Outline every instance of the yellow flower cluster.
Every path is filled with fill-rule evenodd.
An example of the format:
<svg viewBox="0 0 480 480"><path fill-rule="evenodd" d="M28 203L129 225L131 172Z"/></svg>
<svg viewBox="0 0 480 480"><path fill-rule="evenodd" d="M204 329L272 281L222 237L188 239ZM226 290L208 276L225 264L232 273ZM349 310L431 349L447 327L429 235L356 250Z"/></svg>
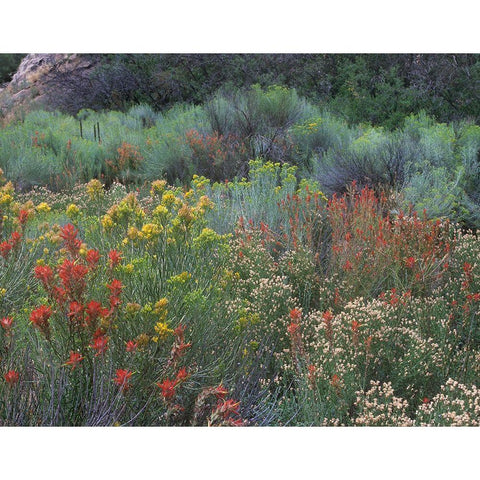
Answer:
<svg viewBox="0 0 480 480"><path fill-rule="evenodd" d="M161 204L169 208L179 203L180 201L175 195L172 191L167 191L163 193L162 197Z"/></svg>
<svg viewBox="0 0 480 480"><path fill-rule="evenodd" d="M150 193L152 197L153 197L162 193L165 189L167 184L166 180L156 180L151 183L151 188Z"/></svg>
<svg viewBox="0 0 480 480"><path fill-rule="evenodd" d="M163 205L159 204L153 211L153 217L161 223L164 223L168 218L170 214L169 215L169 210Z"/></svg>
<svg viewBox="0 0 480 480"><path fill-rule="evenodd" d="M157 301L154 306L154 312L158 314L160 314L164 312L165 311L168 304L168 299L164 297Z"/></svg>
<svg viewBox="0 0 480 480"><path fill-rule="evenodd" d="M114 222L112 218L109 214L106 214L102 217L101 222L103 228L107 231L114 227Z"/></svg>
<svg viewBox="0 0 480 480"><path fill-rule="evenodd" d="M204 190L206 186L210 184L210 180L203 176L199 176L195 174L192 179L192 184L193 188L197 191L202 191Z"/></svg>
<svg viewBox="0 0 480 480"><path fill-rule="evenodd" d="M141 231L142 237L146 239L147 240L152 240L158 237L160 234L162 230L161 226L158 225L153 223L149 223L142 226L142 230Z"/></svg>
<svg viewBox="0 0 480 480"><path fill-rule="evenodd" d="M13 202L13 198L11 194L3 192L1 192L0 195L0 205L9 205Z"/></svg>
<svg viewBox="0 0 480 480"><path fill-rule="evenodd" d="M167 323L163 321L159 321L155 326L154 329L157 334L156 336L152 337L152 341L157 342L158 342L159 339L162 340L166 338L171 334L173 333L173 330L169 328Z"/></svg>
<svg viewBox="0 0 480 480"><path fill-rule="evenodd" d="M118 224L116 223L124 224L130 221L136 221L141 220L145 217L145 213L141 207L138 201L137 196L133 193L129 193L119 203L114 205L107 211L107 215L111 217L113 224Z"/></svg>
<svg viewBox="0 0 480 480"><path fill-rule="evenodd" d="M188 272L185 271L177 275L173 276L167 280L167 283L174 285L177 284L184 284L189 280L191 279L192 275Z"/></svg>
<svg viewBox="0 0 480 480"><path fill-rule="evenodd" d="M37 205L36 210L40 213L47 213L51 211L51 207L46 202L42 202Z"/></svg>
<svg viewBox="0 0 480 480"><path fill-rule="evenodd" d="M70 218L72 219L76 217L80 212L80 210L78 206L72 203L72 204L69 205L66 210L66 215Z"/></svg>
<svg viewBox="0 0 480 480"><path fill-rule="evenodd" d="M96 201L102 198L103 198L104 194L103 184L97 179L92 179L87 183L86 187L86 191L91 201Z"/></svg>

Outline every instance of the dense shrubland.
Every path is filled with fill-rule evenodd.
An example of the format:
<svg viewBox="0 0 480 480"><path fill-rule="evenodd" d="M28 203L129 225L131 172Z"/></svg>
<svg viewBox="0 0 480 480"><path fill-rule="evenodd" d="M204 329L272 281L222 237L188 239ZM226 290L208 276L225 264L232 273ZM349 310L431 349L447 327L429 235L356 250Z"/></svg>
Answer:
<svg viewBox="0 0 480 480"><path fill-rule="evenodd" d="M53 190L69 188L78 183L99 177L107 186L116 181L137 186L158 178L166 178L170 183L185 184L196 174L206 176L215 182L248 176L249 159L259 158L276 163L287 163L298 167L297 177L317 181L326 194L343 193L351 182L388 192L403 211L411 205L421 213L425 208L430 218L449 218L470 227L477 227L480 220L479 214L480 168L478 153L480 149L480 128L469 120L446 124L437 122L424 113L407 116L398 128L391 130L366 124L350 125L340 117L300 97L295 90L277 86L264 89L257 85L245 90L221 90L204 105L178 105L160 114L147 105L138 105L125 112L96 112L84 109L74 117L56 112L31 112L23 121L6 127L0 134L0 167L21 191L36 185L44 185Z"/></svg>

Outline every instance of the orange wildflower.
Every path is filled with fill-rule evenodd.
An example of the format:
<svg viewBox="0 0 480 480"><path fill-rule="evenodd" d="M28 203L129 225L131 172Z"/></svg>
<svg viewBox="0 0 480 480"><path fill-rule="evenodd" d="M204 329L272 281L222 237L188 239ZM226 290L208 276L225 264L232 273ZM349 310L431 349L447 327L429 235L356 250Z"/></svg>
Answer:
<svg viewBox="0 0 480 480"><path fill-rule="evenodd" d="M19 373L13 370L11 370L7 372L4 377L6 382L11 386L12 386L18 382L19 380Z"/></svg>
<svg viewBox="0 0 480 480"><path fill-rule="evenodd" d="M71 365L72 367L72 372L84 358L80 353L72 351L70 351L70 356L68 361L66 361L65 366L67 365Z"/></svg>
<svg viewBox="0 0 480 480"><path fill-rule="evenodd" d="M126 391L131 387L128 383L129 378L132 376L132 372L128 370L124 369L117 369L116 372L116 377L114 378L114 382L119 386L121 391Z"/></svg>

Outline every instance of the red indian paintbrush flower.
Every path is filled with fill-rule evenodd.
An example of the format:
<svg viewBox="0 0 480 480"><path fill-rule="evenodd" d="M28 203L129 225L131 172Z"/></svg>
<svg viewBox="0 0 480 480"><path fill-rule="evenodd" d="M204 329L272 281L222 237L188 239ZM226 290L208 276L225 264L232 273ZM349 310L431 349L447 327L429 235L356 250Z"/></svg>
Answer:
<svg viewBox="0 0 480 480"><path fill-rule="evenodd" d="M4 240L1 244L0 242L0 253L2 256L2 257L6 259L8 256L12 248L12 245L9 243L5 241Z"/></svg>
<svg viewBox="0 0 480 480"><path fill-rule="evenodd" d="M45 288L48 288L51 284L53 280L54 276L54 274L51 268L47 265L37 265L34 270L34 272L35 278L39 279L43 284Z"/></svg>
<svg viewBox="0 0 480 480"><path fill-rule="evenodd" d="M219 398L223 398L228 394L228 390L221 384L219 385L213 389L212 393Z"/></svg>
<svg viewBox="0 0 480 480"><path fill-rule="evenodd" d="M113 249L108 253L109 261L109 265L111 269L114 269L120 262L122 258L122 253L114 249Z"/></svg>
<svg viewBox="0 0 480 480"><path fill-rule="evenodd" d="M415 265L415 258L413 257L408 257L405 261L406 266L410 269L413 269Z"/></svg>
<svg viewBox="0 0 480 480"><path fill-rule="evenodd" d="M115 297L119 296L123 287L123 285L121 281L116 279L113 279L111 283L107 284L107 288L111 291L111 296Z"/></svg>
<svg viewBox="0 0 480 480"><path fill-rule="evenodd" d="M67 365L71 365L72 367L72 372L84 358L80 353L72 351L70 351L70 356L68 361L66 361L65 366Z"/></svg>
<svg viewBox="0 0 480 480"><path fill-rule="evenodd" d="M300 309L294 308L290 311L290 316L291 320L295 322L301 319L302 315L302 311Z"/></svg>
<svg viewBox="0 0 480 480"><path fill-rule="evenodd" d="M3 317L0 321L0 325L6 330L10 330L12 326L13 321L12 318L8 317Z"/></svg>
<svg viewBox="0 0 480 480"><path fill-rule="evenodd" d="M77 237L78 231L72 224L68 224L60 228L60 236L64 241L65 248L68 250L71 255L75 257L77 256L81 246L81 242Z"/></svg>
<svg viewBox="0 0 480 480"><path fill-rule="evenodd" d="M89 249L86 254L86 261L90 270L92 270L96 268L100 258L100 254L97 250L93 249Z"/></svg>
<svg viewBox="0 0 480 480"><path fill-rule="evenodd" d="M58 273L67 294L71 297L75 297L77 298L81 296L86 286L85 277L88 272L88 267L81 264L77 264L72 261L65 259L63 263L58 268Z"/></svg>
<svg viewBox="0 0 480 480"><path fill-rule="evenodd" d="M21 209L18 215L18 220L20 224L21 225L23 226L27 221L29 216L29 212L25 210Z"/></svg>
<svg viewBox="0 0 480 480"><path fill-rule="evenodd" d="M108 337L104 335L99 335L101 336L96 337L91 345L91 346L96 352L95 356L98 356L103 354L106 350L108 346Z"/></svg>
<svg viewBox="0 0 480 480"><path fill-rule="evenodd" d="M92 326L98 318L106 318L109 313L108 309L102 307L101 303L93 300L87 304L85 311L86 313L86 321L87 325Z"/></svg>
<svg viewBox="0 0 480 480"><path fill-rule="evenodd" d="M229 399L221 401L217 404L216 413L221 415L224 419L227 419L231 414L238 415L239 415L239 411L238 410L240 403L241 402L234 402L236 401L232 399Z"/></svg>
<svg viewBox="0 0 480 480"><path fill-rule="evenodd" d="M118 308L121 303L121 301L119 297L112 295L111 295L109 299L111 310L113 311Z"/></svg>
<svg viewBox="0 0 480 480"><path fill-rule="evenodd" d="M166 379L163 383L157 382L156 385L162 390L162 394L165 400L168 400L174 397L175 393L175 386L177 385L177 381L176 380L172 380Z"/></svg>
<svg viewBox="0 0 480 480"><path fill-rule="evenodd" d="M58 305L63 306L66 301L66 294L65 290L61 287L57 286L53 286L52 291L52 295Z"/></svg>
<svg viewBox="0 0 480 480"><path fill-rule="evenodd" d="M13 370L11 370L7 372L4 377L6 382L11 386L12 386L18 382L19 380L19 373Z"/></svg>
<svg viewBox="0 0 480 480"><path fill-rule="evenodd" d="M299 323L291 322L289 326L287 328L288 333L293 336L294 335L299 331L300 327Z"/></svg>
<svg viewBox="0 0 480 480"><path fill-rule="evenodd" d="M15 231L11 234L9 242L12 247L13 248L17 247L20 243L22 235L19 232Z"/></svg>
<svg viewBox="0 0 480 480"><path fill-rule="evenodd" d="M353 265L352 264L348 259L343 266L343 269L347 271L351 270L353 269Z"/></svg>
<svg viewBox="0 0 480 480"><path fill-rule="evenodd" d="M184 334L186 327L187 326L181 325L180 325L174 329L174 334L181 343L184 341Z"/></svg>
<svg viewBox="0 0 480 480"><path fill-rule="evenodd" d="M114 382L119 386L121 390L126 391L131 387L128 383L128 379L132 376L132 372L128 370L124 369L117 369L116 372L116 377L114 378Z"/></svg>
<svg viewBox="0 0 480 480"><path fill-rule="evenodd" d="M178 372L176 376L176 381L179 382L183 381L187 379L189 375L185 367L182 367Z"/></svg>
<svg viewBox="0 0 480 480"><path fill-rule="evenodd" d="M129 352L135 352L137 348L137 343L132 340L126 342L126 351Z"/></svg>
<svg viewBox="0 0 480 480"><path fill-rule="evenodd" d="M41 306L31 312L30 316L30 320L34 326L36 326L48 339L49 335L49 323L48 321L51 315L51 308L45 305L41 305Z"/></svg>
<svg viewBox="0 0 480 480"><path fill-rule="evenodd" d="M340 377L336 374L334 374L331 379L330 383L334 388L339 389L340 385Z"/></svg>
<svg viewBox="0 0 480 480"><path fill-rule="evenodd" d="M358 321L354 320L353 320L351 324L351 328L353 332L357 332L360 326L360 323Z"/></svg>
<svg viewBox="0 0 480 480"><path fill-rule="evenodd" d="M185 343L182 341L178 342L180 343L175 343L173 347L172 348L169 363L170 364L176 363L184 354L185 356L185 350L191 347L192 343Z"/></svg>
<svg viewBox="0 0 480 480"><path fill-rule="evenodd" d="M71 303L70 301L69 311L67 315L69 319L72 323L78 324L82 324L81 323L83 319L83 311L84 309L82 304L76 301L72 301Z"/></svg>

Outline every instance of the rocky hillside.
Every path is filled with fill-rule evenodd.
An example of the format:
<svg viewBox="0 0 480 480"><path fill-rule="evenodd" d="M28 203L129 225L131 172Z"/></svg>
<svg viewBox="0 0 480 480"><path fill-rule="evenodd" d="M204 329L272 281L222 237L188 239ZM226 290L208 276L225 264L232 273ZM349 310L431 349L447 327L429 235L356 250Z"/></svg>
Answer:
<svg viewBox="0 0 480 480"><path fill-rule="evenodd" d="M66 90L71 90L73 84L87 88L90 74L99 61L93 55L66 54L29 54L22 61L17 71L8 85L0 91L0 117L3 123L19 118L30 110L37 108L50 108L53 95L58 98L63 97L68 98ZM68 104L65 109L68 109Z"/></svg>

